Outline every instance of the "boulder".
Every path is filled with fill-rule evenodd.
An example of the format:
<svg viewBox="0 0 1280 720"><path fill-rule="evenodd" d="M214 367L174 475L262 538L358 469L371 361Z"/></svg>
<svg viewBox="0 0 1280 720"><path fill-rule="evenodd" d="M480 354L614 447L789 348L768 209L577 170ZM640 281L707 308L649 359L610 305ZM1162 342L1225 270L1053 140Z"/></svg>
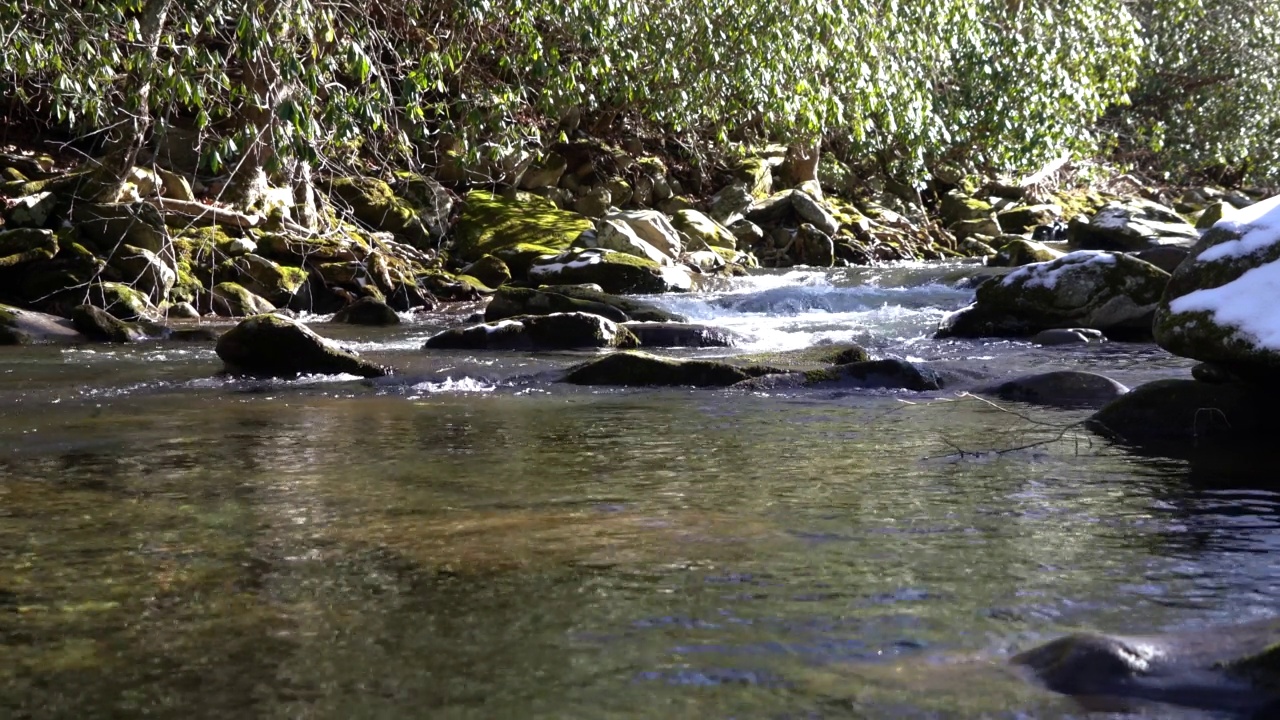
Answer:
<svg viewBox="0 0 1280 720"><path fill-rule="evenodd" d="M409 204L415 212L418 220L426 231L428 238L434 243L438 243L450 229L452 212L454 207L454 196L433 178L415 173L397 172L391 185L396 196Z"/></svg>
<svg viewBox="0 0 1280 720"><path fill-rule="evenodd" d="M1172 209L1151 201L1135 199L1122 202L1114 201L1106 204L1090 218L1076 217L1068 226L1068 239L1074 246L1085 249L1128 251L1137 251L1163 245L1189 247L1199 240L1199 232Z"/></svg>
<svg viewBox="0 0 1280 720"><path fill-rule="evenodd" d="M1224 201L1217 201L1205 207L1196 220L1195 227L1199 230L1209 230L1220 221L1228 218L1235 213L1236 209L1233 205Z"/></svg>
<svg viewBox="0 0 1280 720"><path fill-rule="evenodd" d="M1163 270L1172 274L1176 269L1189 255L1189 248L1170 245L1164 245L1132 253L1136 257L1157 266Z"/></svg>
<svg viewBox="0 0 1280 720"><path fill-rule="evenodd" d="M662 254L673 259L678 258L684 253L683 241L673 224L663 213L653 210L616 211L605 216L605 220L625 224L642 240L659 250Z"/></svg>
<svg viewBox="0 0 1280 720"><path fill-rule="evenodd" d="M632 298L609 294L585 285L549 285L538 288L542 291L555 293L576 299L604 304L622 310L631 321L656 322L685 322L685 317L662 309L651 303Z"/></svg>
<svg viewBox="0 0 1280 720"><path fill-rule="evenodd" d="M600 221L597 230L584 232L571 246L577 248L600 248L627 254L654 262L659 265L674 266L674 258L643 239L627 224L605 218Z"/></svg>
<svg viewBox="0 0 1280 720"><path fill-rule="evenodd" d="M829 237L836 235L840 227L840 223L830 211L817 199L808 193L797 190L790 194L792 206L796 214L802 222L810 224L823 234Z"/></svg>
<svg viewBox="0 0 1280 720"><path fill-rule="evenodd" d="M1056 371L1019 377L975 390L976 394L993 396L1003 400L1061 407L1079 407L1100 406L1115 399L1128 392L1128 388L1112 379L1094 373L1075 371Z"/></svg>
<svg viewBox="0 0 1280 720"><path fill-rule="evenodd" d="M245 319L217 340L215 351L232 373L246 375L290 378L308 374L348 374L368 378L388 375L389 370L361 358L330 340L322 337L305 325L295 320L275 314L263 314Z"/></svg>
<svg viewBox="0 0 1280 720"><path fill-rule="evenodd" d="M623 325L637 337L642 347L664 347L668 348L681 347L690 348L713 347L734 347L737 342L737 335L726 329L707 325L672 322L628 322Z"/></svg>
<svg viewBox="0 0 1280 720"><path fill-rule="evenodd" d="M598 315L574 312L519 316L485 324L447 330L429 338L423 349L508 350L561 350L603 348L634 348L639 344L634 335L616 323Z"/></svg>
<svg viewBox="0 0 1280 720"><path fill-rule="evenodd" d="M89 292L90 303L105 310L117 319L127 322L158 319L160 313L156 306L152 304L146 295L125 284L113 282L103 282L90 287Z"/></svg>
<svg viewBox="0 0 1280 720"><path fill-rule="evenodd" d="M53 192L41 192L35 194L8 200L0 210L0 214L4 219L4 225L10 228L42 228L47 226L50 218L58 204L58 197Z"/></svg>
<svg viewBox="0 0 1280 720"><path fill-rule="evenodd" d="M555 256L537 258L527 272L530 282L546 284L579 284L586 283L598 285L607 293L658 293L691 290L692 278L684 268L662 266L651 260L605 249L585 249L573 248Z"/></svg>
<svg viewBox="0 0 1280 720"><path fill-rule="evenodd" d="M519 182L519 188L526 190L534 190L556 186L567 167L567 161L565 157L553 152L532 162L526 169Z"/></svg>
<svg viewBox="0 0 1280 720"><path fill-rule="evenodd" d="M991 204L985 201L971 197L959 190L952 189L942 197L940 205L940 214L944 223L949 225L961 221L991 218L994 212Z"/></svg>
<svg viewBox="0 0 1280 720"><path fill-rule="evenodd" d="M7 268L35 261L50 260L59 252L58 237L50 230L31 228L19 228L10 230L0 230L0 269Z"/></svg>
<svg viewBox="0 0 1280 720"><path fill-rule="evenodd" d="M113 268L127 284L146 294L152 303L158 305L166 301L170 292L178 280L177 272L172 263L166 260L159 255L143 248L124 245L109 257L108 267Z"/></svg>
<svg viewBox="0 0 1280 720"><path fill-rule="evenodd" d="M463 262L473 262L486 254L494 254L510 264L510 260L501 251L520 245L545 247L555 252L563 251L582 233L592 228L592 221L578 213L561 210L548 200L524 201L503 199L485 191L473 190L465 198L462 211L455 227L454 256Z"/></svg>
<svg viewBox="0 0 1280 720"><path fill-rule="evenodd" d="M513 279L527 279L528 272L534 261L544 257L553 257L563 251L545 246L521 243L501 248L495 251L493 256L503 261L507 267Z"/></svg>
<svg viewBox="0 0 1280 720"><path fill-rule="evenodd" d="M78 332L70 321L59 317L0 304L0 345L17 345L83 342L86 338Z"/></svg>
<svg viewBox="0 0 1280 720"><path fill-rule="evenodd" d="M1001 228L994 218L980 218L976 219L959 221L949 226L950 230L959 242L974 236L996 237L1002 234Z"/></svg>
<svg viewBox="0 0 1280 720"><path fill-rule="evenodd" d="M679 211L672 217L672 225L680 235L686 249L698 249L704 247L718 247L732 250L737 248L737 237L725 227L708 216L696 210L688 209Z"/></svg>
<svg viewBox="0 0 1280 720"><path fill-rule="evenodd" d="M146 334L134 324L124 322L114 317L104 310L90 305L80 305L73 309L70 318L75 329L91 341L113 343L133 343L146 339Z"/></svg>
<svg viewBox="0 0 1280 720"><path fill-rule="evenodd" d="M996 213L996 219L1003 232L1010 233L1024 233L1030 231L1039 226L1048 226L1059 220L1063 213L1062 208L1055 204L1037 204L1009 208Z"/></svg>
<svg viewBox="0 0 1280 720"><path fill-rule="evenodd" d="M371 297L364 297L356 300L340 310L333 316L333 322L369 326L388 326L400 324L401 320L395 310L385 303Z"/></svg>
<svg viewBox="0 0 1280 720"><path fill-rule="evenodd" d="M1065 254L1050 248L1041 243L1019 238L1005 243L999 249L996 255L988 260L987 265L995 267L1018 267L1034 263L1048 262L1061 257Z"/></svg>
<svg viewBox="0 0 1280 720"><path fill-rule="evenodd" d="M737 222L743 219L748 209L752 207L755 199L745 184L732 184L713 195L709 202L708 212L711 218L727 227L733 226ZM678 209L670 208L671 212L678 212Z"/></svg>
<svg viewBox="0 0 1280 720"><path fill-rule="evenodd" d="M588 188L574 201L573 206L575 212L589 218L602 218L613 209L614 201L613 194L609 188L604 186L594 186Z"/></svg>
<svg viewBox="0 0 1280 720"><path fill-rule="evenodd" d="M497 288L511 281L512 277L512 272L504 261L494 255L485 255L463 269L461 273L475 278L489 287Z"/></svg>
<svg viewBox="0 0 1280 720"><path fill-rule="evenodd" d="M1273 408L1280 394L1270 389L1240 382L1207 382L1191 379L1165 379L1143 384L1107 405L1089 418L1089 427L1100 434L1123 443L1156 448L1183 449L1229 446L1245 447L1260 440L1271 440L1280 426Z"/></svg>
<svg viewBox="0 0 1280 720"><path fill-rule="evenodd" d="M249 291L239 284L230 282L216 284L207 295L202 297L201 310L229 317L247 317L270 313L276 309L274 305L265 299Z"/></svg>
<svg viewBox="0 0 1280 720"><path fill-rule="evenodd" d="M1042 331L1033 336L1029 341L1044 346L1053 346L1083 344L1100 343L1107 340L1101 331L1085 328L1063 328L1061 329L1051 329Z"/></svg>
<svg viewBox="0 0 1280 720"><path fill-rule="evenodd" d="M1276 385L1276 372L1280 367L1280 321L1276 309L1280 302L1280 195L1236 212L1230 219L1219 222L1191 249L1190 257L1175 270L1156 314L1154 330L1156 341L1173 354L1222 365L1241 376Z"/></svg>
<svg viewBox="0 0 1280 720"><path fill-rule="evenodd" d="M816 267L832 267L835 263L835 247L832 238L814 225L807 223L802 223L796 231L790 255L796 263Z"/></svg>
<svg viewBox="0 0 1280 720"><path fill-rule="evenodd" d="M580 385L604 385L634 387L680 386L701 387L724 387L779 370L757 366L740 366L718 361L696 360L677 360L635 351L629 351L610 354L571 369L563 382Z"/></svg>
<svg viewBox="0 0 1280 720"><path fill-rule="evenodd" d="M944 318L935 337L1014 337L1032 335L1042 330L1056 328L1092 328L1114 338L1149 338L1152 316L1170 275L1155 266L1125 254L1087 251L1078 251L1049 262L1026 265L1001 278L992 278L977 288L975 303Z"/></svg>

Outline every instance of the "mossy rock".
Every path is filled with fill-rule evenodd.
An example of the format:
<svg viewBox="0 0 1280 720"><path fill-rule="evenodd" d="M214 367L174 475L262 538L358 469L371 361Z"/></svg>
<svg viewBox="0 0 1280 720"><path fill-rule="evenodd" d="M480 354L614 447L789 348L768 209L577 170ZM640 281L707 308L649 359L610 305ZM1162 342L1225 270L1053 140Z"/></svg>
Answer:
<svg viewBox="0 0 1280 720"><path fill-rule="evenodd" d="M951 190L942 197L940 212L945 224L951 224L956 222L991 218L994 211L992 205L985 201L971 197L958 190Z"/></svg>
<svg viewBox="0 0 1280 720"><path fill-rule="evenodd" d="M1035 263L1048 262L1063 256L1062 252L1052 249L1041 243L1021 238L1016 238L1001 245L996 255L991 258L987 264L994 267L1018 267Z"/></svg>
<svg viewBox="0 0 1280 720"><path fill-rule="evenodd" d="M427 349L510 350L559 350L605 348L634 348L640 344L634 335L620 325L598 315L583 313L557 313L548 315L525 315L470 327L447 330L429 338L423 347Z"/></svg>
<svg viewBox="0 0 1280 720"><path fill-rule="evenodd" d="M0 345L21 345L55 343L70 343L81 342L86 339L76 330L71 322L59 317L0 304Z"/></svg>
<svg viewBox="0 0 1280 720"><path fill-rule="evenodd" d="M574 248L552 258L543 257L536 260L529 270L529 281L536 283L561 285L594 284L611 294L652 294L676 291L686 291L692 288L692 280L687 271L678 267L664 267L648 259L603 249L580 249Z"/></svg>
<svg viewBox="0 0 1280 720"><path fill-rule="evenodd" d="M286 306L305 287L310 274L302 268L283 266L265 258L254 254L246 254L226 261L220 266L218 276L230 278L247 291L264 299L278 307Z"/></svg>
<svg viewBox="0 0 1280 720"><path fill-rule="evenodd" d="M334 179L329 186L330 195L339 205L348 207L356 219L376 231L389 232L408 244L423 250L433 249L436 243L411 204L394 193L390 185L376 178L366 177L347 177Z"/></svg>
<svg viewBox="0 0 1280 720"><path fill-rule="evenodd" d="M199 308L203 311L215 313L222 316L237 317L247 317L272 312L277 308L267 300L253 293L235 282L223 282L214 286L201 304L207 306Z"/></svg>
<svg viewBox="0 0 1280 720"><path fill-rule="evenodd" d="M1168 273L1146 262L1125 254L1079 251L1049 262L1026 265L1003 277L989 280L978 287L974 304L944 318L935 337L1012 337L1027 336L1051 328L1089 328L1098 330L1115 339L1149 339L1152 315L1169 279Z"/></svg>
<svg viewBox="0 0 1280 720"><path fill-rule="evenodd" d="M495 251L494 256L502 260L507 267L513 279L526 279L529 269L536 260L542 257L552 257L559 254L560 250L544 246L524 243L518 244L501 248Z"/></svg>
<svg viewBox="0 0 1280 720"><path fill-rule="evenodd" d="M388 375L389 369L370 362L322 337L303 324L289 318L273 314L263 314L246 319L218 339L215 350L231 372L245 375L291 378L306 374L346 374L369 378Z"/></svg>
<svg viewBox="0 0 1280 720"><path fill-rule="evenodd" d="M123 283L103 282L91 287L89 291L90 304L101 308L119 320L126 322L133 322L141 320L153 320L159 318L159 312L156 306L152 304L146 295Z"/></svg>
<svg viewBox="0 0 1280 720"><path fill-rule="evenodd" d="M1224 201L1217 201L1205 207L1196 220L1195 224L1196 230L1210 230L1217 222L1228 218L1236 212L1236 208L1232 205Z"/></svg>
<svg viewBox="0 0 1280 720"><path fill-rule="evenodd" d="M49 230L30 228L22 228L0 232L0 270L35 261L50 260L58 253L59 247L56 234Z"/></svg>
<svg viewBox="0 0 1280 720"><path fill-rule="evenodd" d="M386 303L367 297L358 299L354 302L338 311L333 318L333 322L340 323L370 326L388 326L400 324L402 318Z"/></svg>
<svg viewBox="0 0 1280 720"><path fill-rule="evenodd" d="M558 209L549 201L537 203L505 200L485 191L473 190L466 196L461 214L455 227L454 256L463 261L472 262L487 254L497 255L505 261L510 262L500 251L523 244L546 247L558 252L566 248L583 232L593 227L590 220L576 213Z"/></svg>
<svg viewBox="0 0 1280 720"><path fill-rule="evenodd" d="M485 255L462 270L462 274L468 275L475 278L485 285L490 288L497 288L511 281L512 273L505 263L497 257L492 255Z"/></svg>
<svg viewBox="0 0 1280 720"><path fill-rule="evenodd" d="M98 342L115 343L133 343L146 339L146 335L136 324L123 322L102 309L89 305L80 305L73 310L70 319L76 330L90 340Z"/></svg>
<svg viewBox="0 0 1280 720"><path fill-rule="evenodd" d="M354 232L339 232L313 237L303 237L281 232L254 232L253 237L258 246L258 253L270 259L283 263L295 265L306 263L335 262L361 262L371 251L369 240Z"/></svg>
<svg viewBox="0 0 1280 720"><path fill-rule="evenodd" d="M1048 225L1062 217L1062 208L1053 204L1039 204L1015 207L997 213L996 218L1001 230L1006 233L1022 233L1027 232L1041 225Z"/></svg>
<svg viewBox="0 0 1280 720"><path fill-rule="evenodd" d="M655 356L647 353L630 351L611 354L570 369L563 382L580 385L603 385L635 387L687 386L694 387L727 387L743 381L781 370L759 366L740 366L719 361L697 360L677 360Z"/></svg>
<svg viewBox="0 0 1280 720"><path fill-rule="evenodd" d="M829 390L862 389L907 390L918 392L940 390L945 383L940 375L926 366L895 359L885 359L854 362L800 372L791 372L752 379L737 386L744 390L765 391L808 389Z"/></svg>
<svg viewBox="0 0 1280 720"><path fill-rule="evenodd" d="M604 304L618 309L627 314L628 318L633 321L656 322L684 322L686 318L645 301L602 292L583 285L547 285L537 288L542 291L555 293L576 299Z"/></svg>
<svg viewBox="0 0 1280 720"><path fill-rule="evenodd" d="M736 363L756 364L774 366L789 370L804 370L871 360L869 353L861 346L850 343L848 344L818 345L796 350L759 353L737 356L733 359Z"/></svg>

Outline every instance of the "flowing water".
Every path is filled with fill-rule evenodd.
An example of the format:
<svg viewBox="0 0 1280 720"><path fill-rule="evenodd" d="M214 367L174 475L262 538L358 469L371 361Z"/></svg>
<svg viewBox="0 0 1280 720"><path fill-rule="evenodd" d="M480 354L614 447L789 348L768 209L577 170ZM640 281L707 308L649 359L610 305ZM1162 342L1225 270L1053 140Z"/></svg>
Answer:
<svg viewBox="0 0 1280 720"><path fill-rule="evenodd" d="M585 355L427 353L418 349L424 337L476 310L466 307L449 316L424 316L391 331L316 326L403 371L387 381L307 378L289 383L223 380L211 346L174 344L81 348L4 348L0 355L0 718L920 718L1211 717L1168 707L1101 711L1039 689L1002 663L1011 653L1074 629L1151 633L1269 616L1280 601L1280 503L1269 474L1235 466L1141 457L1068 426L1089 412L993 406L952 393L844 392L757 394L727 390L569 388L553 380ZM933 341L928 334L943 314L970 301L972 268L934 267L764 273L658 302L700 321L724 325L743 335L742 353L855 340L876 354L964 367L991 377L1056 368L1094 369L1128 384L1186 374L1189 364L1144 344L1042 350L1020 342Z"/></svg>

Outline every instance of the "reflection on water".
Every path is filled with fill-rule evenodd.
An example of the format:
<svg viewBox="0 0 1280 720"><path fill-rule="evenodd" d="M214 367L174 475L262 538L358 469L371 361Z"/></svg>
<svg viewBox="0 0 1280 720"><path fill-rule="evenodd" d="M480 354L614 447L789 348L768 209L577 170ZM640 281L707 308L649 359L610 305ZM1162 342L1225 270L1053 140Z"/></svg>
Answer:
<svg viewBox="0 0 1280 720"><path fill-rule="evenodd" d="M550 717L1056 717L1083 716L1081 707L1026 684L1000 663L1012 650L1076 627L1143 633L1267 615L1280 597L1272 556L1280 539L1276 494L1255 485L1203 483L1193 465L1149 460L1070 439L1002 456L956 457L952 448L1005 448L1029 437L1024 421L977 402L945 402L908 406L889 396L789 399L716 392L594 393L389 395L359 384L264 388L250 393L194 386L142 394L74 396L51 369L47 393L38 382L0 415L0 717L211 717L435 718ZM1079 415L1033 410L1038 420L1066 424Z"/></svg>

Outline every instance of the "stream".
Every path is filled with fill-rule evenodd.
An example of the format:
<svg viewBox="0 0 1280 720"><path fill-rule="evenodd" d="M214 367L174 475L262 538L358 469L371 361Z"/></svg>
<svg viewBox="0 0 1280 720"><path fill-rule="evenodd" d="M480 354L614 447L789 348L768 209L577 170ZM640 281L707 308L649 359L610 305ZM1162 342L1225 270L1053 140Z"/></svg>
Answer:
<svg viewBox="0 0 1280 720"><path fill-rule="evenodd" d="M1144 457L1069 426L1091 411L989 403L955 393L574 388L554 381L592 353L424 353L423 340L479 310L468 305L377 330L315 322L315 329L401 371L387 379L305 378L291 382L223 379L212 344L0 348L0 718L1042 718L1217 717L1183 708L1098 708L1039 689L1003 666L1009 655L1076 629L1149 634L1269 617L1280 604L1280 504L1272 473L1247 465ZM1099 372L1128 385L1188 374L1192 363L1145 343L1042 348L1020 341L932 340L938 319L972 300L974 266L921 264L878 268L767 271L649 300L698 322L725 326L743 337L739 348L671 352L680 357L780 351L852 340L873 354L964 369L991 379L1064 368Z"/></svg>

